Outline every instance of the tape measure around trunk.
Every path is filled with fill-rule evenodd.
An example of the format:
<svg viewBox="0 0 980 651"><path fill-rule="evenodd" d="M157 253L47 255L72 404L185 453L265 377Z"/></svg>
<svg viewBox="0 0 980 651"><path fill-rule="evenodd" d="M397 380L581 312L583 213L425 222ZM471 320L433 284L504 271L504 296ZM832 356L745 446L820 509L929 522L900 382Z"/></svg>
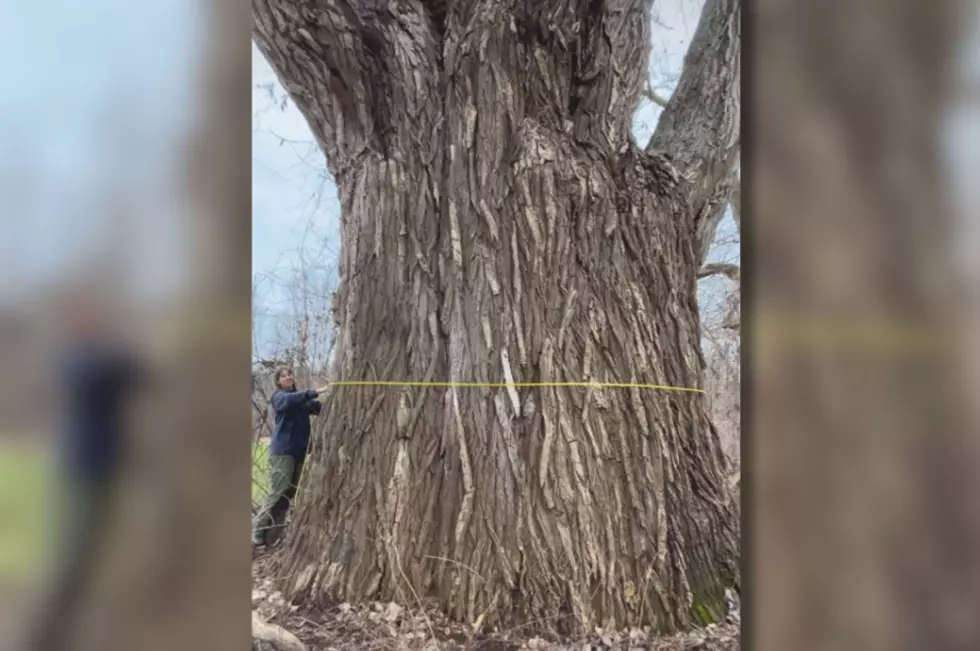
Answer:
<svg viewBox="0 0 980 651"><path fill-rule="evenodd" d="M398 381L337 381L328 383L329 386L374 387L416 387L439 388L548 388L571 387L596 388L630 388L698 393L705 393L704 389L689 387L678 387L663 385L636 383L573 382L508 382L494 383L464 382L420 382Z"/></svg>

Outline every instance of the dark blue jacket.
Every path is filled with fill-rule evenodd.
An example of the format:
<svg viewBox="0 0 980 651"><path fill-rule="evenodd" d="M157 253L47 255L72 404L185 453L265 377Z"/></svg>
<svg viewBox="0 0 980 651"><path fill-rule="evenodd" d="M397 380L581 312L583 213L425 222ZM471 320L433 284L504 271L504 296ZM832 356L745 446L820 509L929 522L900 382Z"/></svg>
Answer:
<svg viewBox="0 0 980 651"><path fill-rule="evenodd" d="M140 367L129 353L108 343L93 343L85 345L78 345L66 351L62 358L61 375L65 402L64 441L64 459L69 476L76 480L103 482L111 478L117 470L122 448L125 400L133 390L142 375Z"/></svg>
<svg viewBox="0 0 980 651"><path fill-rule="evenodd" d="M321 403L315 399L318 394L313 389L301 391L279 389L273 395L271 401L275 414L275 424L268 453L275 455L289 455L299 459L305 457L310 439L310 416L320 413Z"/></svg>

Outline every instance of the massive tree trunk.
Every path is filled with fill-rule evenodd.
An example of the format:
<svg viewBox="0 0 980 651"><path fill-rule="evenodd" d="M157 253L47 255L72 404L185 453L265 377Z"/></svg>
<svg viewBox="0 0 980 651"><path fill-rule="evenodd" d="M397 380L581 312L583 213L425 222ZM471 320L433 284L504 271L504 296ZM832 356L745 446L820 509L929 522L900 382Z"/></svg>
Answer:
<svg viewBox="0 0 980 651"><path fill-rule="evenodd" d="M411 0L395 4L333 0L253 0L256 41L311 126L339 186L342 211L341 281L338 293L336 379L472 382L618 382L697 387L703 376L696 285L700 254L690 188L699 181L681 177L663 154L644 153L631 139L631 119L647 74L649 3L625 0L520 3L470 0L451 5ZM355 388L337 388L329 401L283 560L293 594L321 601L436 598L453 616L473 622L540 622L563 630L644 622L670 630L720 616L724 588L738 580L738 507L728 496L719 441L699 393L632 388ZM737 37L724 48L738 48L738 0L708 0L725 11ZM724 69L718 93L738 85L737 54Z"/></svg>

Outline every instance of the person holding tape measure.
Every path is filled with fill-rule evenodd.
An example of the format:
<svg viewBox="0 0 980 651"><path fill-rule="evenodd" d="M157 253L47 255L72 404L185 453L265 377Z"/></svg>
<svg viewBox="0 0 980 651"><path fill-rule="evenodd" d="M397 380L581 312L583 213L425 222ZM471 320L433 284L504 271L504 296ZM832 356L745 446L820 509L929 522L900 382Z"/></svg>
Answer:
<svg viewBox="0 0 980 651"><path fill-rule="evenodd" d="M293 371L285 366L275 370L274 380L276 388L271 400L272 407L275 413L275 423L268 452L270 491L253 523L252 534L253 551L273 546L280 539L291 504L296 494L298 484L306 457L311 434L310 417L320 413L323 404L316 397L327 392L329 387L298 391Z"/></svg>

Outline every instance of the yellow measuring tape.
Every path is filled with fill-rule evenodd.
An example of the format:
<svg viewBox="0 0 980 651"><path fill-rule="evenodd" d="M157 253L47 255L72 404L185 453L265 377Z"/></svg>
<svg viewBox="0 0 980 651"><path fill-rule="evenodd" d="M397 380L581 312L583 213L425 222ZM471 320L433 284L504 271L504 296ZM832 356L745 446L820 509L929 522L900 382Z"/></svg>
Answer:
<svg viewBox="0 0 980 651"><path fill-rule="evenodd" d="M704 389L688 387L678 387L652 384L632 383L571 382L524 382L502 383L452 382L419 382L397 381L335 381L327 384L331 386L373 386L406 387L451 388L517 388L568 387L603 388L631 388L673 391L695 393L705 393Z"/></svg>
<svg viewBox="0 0 980 651"><path fill-rule="evenodd" d="M796 319L768 314L763 314L753 318L748 330L752 335L753 346L763 350L782 348L793 350L838 350L850 353L886 353L890 356L927 353L949 353L958 342L957 336L963 333L964 324L951 323L935 324L918 323L887 315L844 317L834 320L813 315L803 315Z"/></svg>

